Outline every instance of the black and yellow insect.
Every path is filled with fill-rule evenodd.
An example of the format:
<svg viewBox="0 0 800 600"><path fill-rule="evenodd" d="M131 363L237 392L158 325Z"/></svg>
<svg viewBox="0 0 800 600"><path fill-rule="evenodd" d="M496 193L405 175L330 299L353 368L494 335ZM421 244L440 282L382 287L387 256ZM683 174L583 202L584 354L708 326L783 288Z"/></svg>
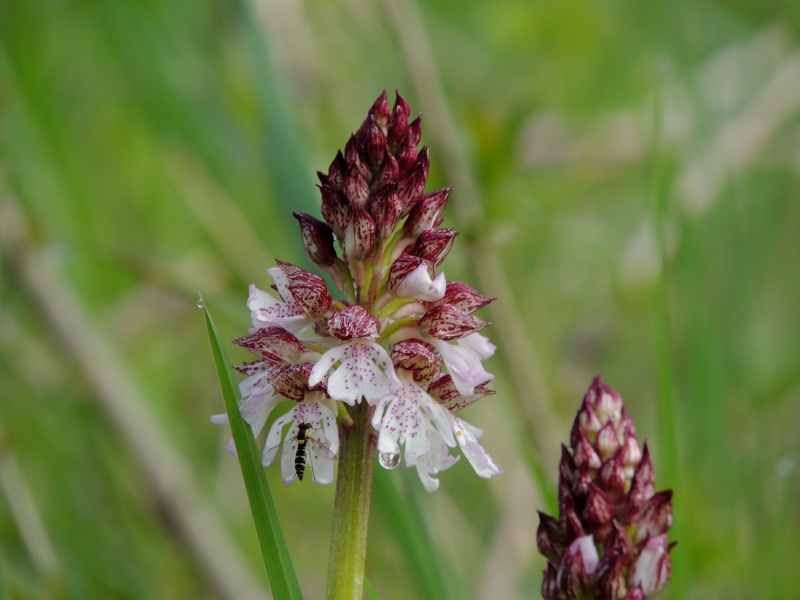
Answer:
<svg viewBox="0 0 800 600"><path fill-rule="evenodd" d="M297 429L282 441L265 452L263 460L265 465L270 464L277 456L281 457L281 472L284 483L289 486L294 479L303 480L307 466L310 468L313 480L319 483L330 483L333 474L331 462L336 458L335 453L324 443L314 437L314 431L319 425L305 421L297 422ZM318 469L315 473L315 464Z"/></svg>
<svg viewBox="0 0 800 600"><path fill-rule="evenodd" d="M298 479L302 481L306 467L307 453L307 446L310 438L308 433L313 427L310 423L306 422L298 423L297 446L295 457L295 472Z"/></svg>

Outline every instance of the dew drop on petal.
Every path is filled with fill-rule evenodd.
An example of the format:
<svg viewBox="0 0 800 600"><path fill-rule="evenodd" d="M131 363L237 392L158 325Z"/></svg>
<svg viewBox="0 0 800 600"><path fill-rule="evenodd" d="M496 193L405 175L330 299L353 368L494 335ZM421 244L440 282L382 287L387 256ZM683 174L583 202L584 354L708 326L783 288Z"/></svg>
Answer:
<svg viewBox="0 0 800 600"><path fill-rule="evenodd" d="M390 470L395 468L399 465L400 461L400 453L379 453L379 462L382 467Z"/></svg>

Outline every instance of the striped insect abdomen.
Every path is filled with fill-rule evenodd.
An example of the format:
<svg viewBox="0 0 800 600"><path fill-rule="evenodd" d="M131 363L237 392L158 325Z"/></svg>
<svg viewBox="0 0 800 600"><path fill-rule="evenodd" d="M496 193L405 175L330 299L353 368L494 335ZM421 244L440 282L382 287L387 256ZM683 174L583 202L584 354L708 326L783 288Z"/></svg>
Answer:
<svg viewBox="0 0 800 600"><path fill-rule="evenodd" d="M302 481L306 465L308 438L307 434L312 425L308 423L302 423L298 425L297 448L295 458L295 471L298 479Z"/></svg>

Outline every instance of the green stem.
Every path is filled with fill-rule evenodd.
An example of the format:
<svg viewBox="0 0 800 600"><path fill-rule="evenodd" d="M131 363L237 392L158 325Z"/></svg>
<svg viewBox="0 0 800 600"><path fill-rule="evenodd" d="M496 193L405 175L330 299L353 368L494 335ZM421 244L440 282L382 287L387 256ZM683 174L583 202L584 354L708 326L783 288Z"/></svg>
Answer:
<svg viewBox="0 0 800 600"><path fill-rule="evenodd" d="M370 424L373 409L363 400L349 411L353 420L351 424L341 423L339 458L329 562L327 600L360 600L363 595L368 523L372 488L372 480L377 439Z"/></svg>

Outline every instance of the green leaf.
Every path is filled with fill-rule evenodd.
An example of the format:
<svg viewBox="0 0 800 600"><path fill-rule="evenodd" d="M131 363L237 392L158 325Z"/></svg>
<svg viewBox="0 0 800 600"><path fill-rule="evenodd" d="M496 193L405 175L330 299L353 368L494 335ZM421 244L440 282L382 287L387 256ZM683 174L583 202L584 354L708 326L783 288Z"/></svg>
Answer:
<svg viewBox="0 0 800 600"><path fill-rule="evenodd" d="M302 599L300 588L292 563L265 473L251 428L241 417L239 410L240 391L233 378L227 353L221 343L212 319L207 307L203 306L209 337L234 441L255 525L256 531L273 596L277 598Z"/></svg>

